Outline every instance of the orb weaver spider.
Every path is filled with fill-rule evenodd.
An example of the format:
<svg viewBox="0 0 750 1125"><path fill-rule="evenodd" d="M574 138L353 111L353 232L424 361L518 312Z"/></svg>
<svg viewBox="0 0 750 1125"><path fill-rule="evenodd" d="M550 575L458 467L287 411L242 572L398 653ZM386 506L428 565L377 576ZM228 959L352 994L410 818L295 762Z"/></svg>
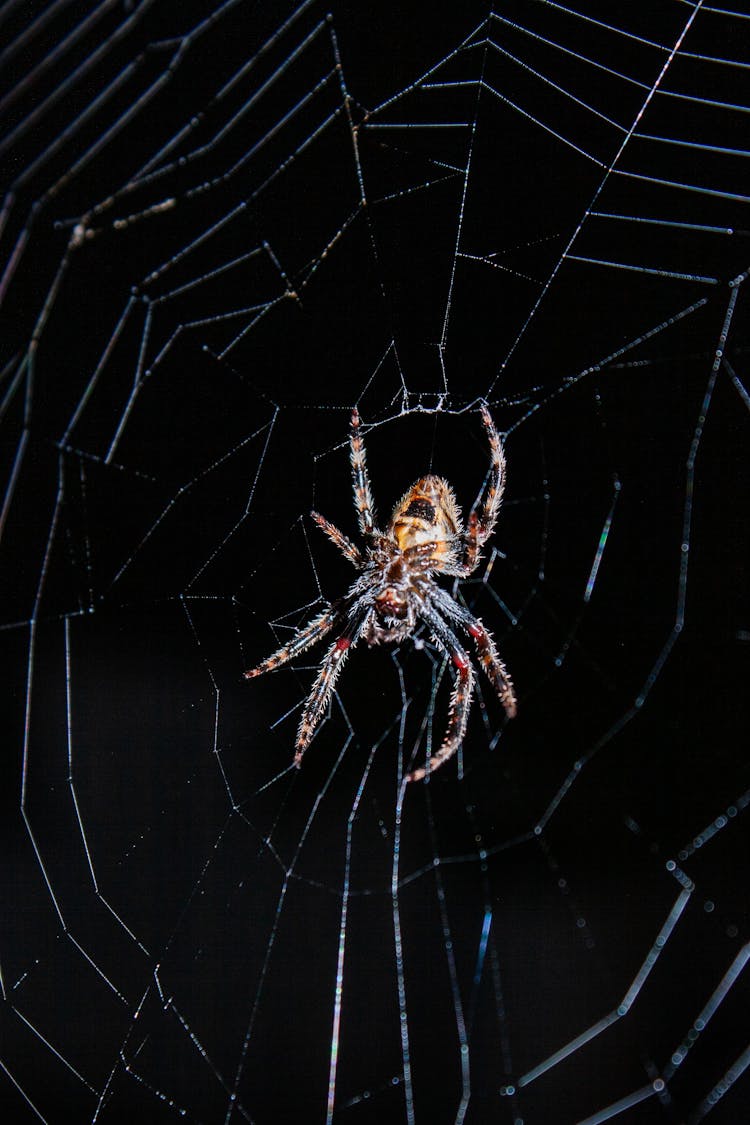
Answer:
<svg viewBox="0 0 750 1125"><path fill-rule="evenodd" d="M475 678L472 662L455 632L457 626L474 640L479 664L495 689L508 718L516 715L516 698L510 678L486 627L436 582L440 576L465 578L479 566L481 548L495 529L505 484L505 460L501 441L486 405L479 409L490 447L490 471L479 510L472 510L465 528L454 493L446 479L429 474L416 481L396 505L384 531L378 530L358 411L351 412L350 450L355 508L364 545L362 549L319 513L311 512L312 519L360 573L344 596L298 631L292 640L244 674L248 680L286 664L332 632L337 636L327 651L306 702L296 736L294 764L298 767L321 719L350 649L362 638L368 645L400 642L411 636L420 622L427 625L439 647L449 655L456 670L447 731L439 749L424 764L407 774L407 781L418 781L439 768L455 754L465 735Z"/></svg>

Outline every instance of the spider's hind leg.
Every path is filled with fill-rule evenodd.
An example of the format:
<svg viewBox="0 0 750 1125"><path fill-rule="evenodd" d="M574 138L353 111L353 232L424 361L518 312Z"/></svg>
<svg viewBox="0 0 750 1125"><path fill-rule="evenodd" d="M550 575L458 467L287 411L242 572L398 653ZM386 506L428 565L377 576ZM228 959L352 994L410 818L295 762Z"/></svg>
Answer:
<svg viewBox="0 0 750 1125"><path fill-rule="evenodd" d="M495 689L508 718L514 718L517 712L516 696L511 679L494 643L492 636L479 619L474 617L470 612L454 600L446 591L441 589L435 596L442 613L462 626L474 639L482 668Z"/></svg>
<svg viewBox="0 0 750 1125"><path fill-rule="evenodd" d="M465 735L474 684L474 674L470 659L455 635L439 614L430 608L422 611L421 616L429 624L438 640L449 654L456 669L456 678L449 711L449 724L442 744L437 752L431 755L425 765L410 772L407 776L407 782L419 781L439 768L456 753Z"/></svg>
<svg viewBox="0 0 750 1125"><path fill-rule="evenodd" d="M472 624L467 625L467 630L474 639L483 670L494 687L508 718L514 718L517 712L517 705L515 693L512 682L505 666L501 659L491 636L479 619L475 619Z"/></svg>

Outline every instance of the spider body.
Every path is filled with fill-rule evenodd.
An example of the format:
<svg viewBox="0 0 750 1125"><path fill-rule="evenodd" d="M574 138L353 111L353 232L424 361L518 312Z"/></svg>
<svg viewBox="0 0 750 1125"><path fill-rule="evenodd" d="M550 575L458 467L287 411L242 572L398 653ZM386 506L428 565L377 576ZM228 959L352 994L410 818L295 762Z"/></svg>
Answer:
<svg viewBox="0 0 750 1125"><path fill-rule="evenodd" d="M465 528L451 486L442 478L429 474L416 481L395 507L384 532L377 530L358 412L352 413L350 441L354 496L360 531L365 543L364 552L317 512L311 517L361 573L343 597L297 633L293 640L244 674L249 679L283 665L334 630L339 634L328 650L304 709L296 737L295 762L298 766L324 711L350 648L361 639L370 645L397 643L409 638L421 621L427 624L439 646L450 655L457 672L447 731L442 745L426 764L406 776L408 781L420 780L454 755L464 736L474 683L473 667L454 630L456 626L469 633L475 644L480 664L496 690L509 719L516 714L516 700L511 681L486 628L436 582L436 576L462 577L472 573L479 563L479 550L493 532L503 494L505 462L501 443L488 410L483 406L480 413L490 443L491 465L486 491L479 511L473 510Z"/></svg>
<svg viewBox="0 0 750 1125"><path fill-rule="evenodd" d="M430 600L431 567L441 567L455 555L454 544L460 520L455 498L447 482L436 476L426 476L415 483L395 507L384 533L377 543L370 562L365 567L363 588L372 590L373 613L367 617L362 634L364 640L370 645L399 642L410 635L418 624L418 607Z"/></svg>
<svg viewBox="0 0 750 1125"><path fill-rule="evenodd" d="M461 524L460 515L454 494L446 480L430 474L415 482L395 508L385 533L385 537L395 542L402 552L424 544L432 544L434 558L444 560L455 553L456 540Z"/></svg>

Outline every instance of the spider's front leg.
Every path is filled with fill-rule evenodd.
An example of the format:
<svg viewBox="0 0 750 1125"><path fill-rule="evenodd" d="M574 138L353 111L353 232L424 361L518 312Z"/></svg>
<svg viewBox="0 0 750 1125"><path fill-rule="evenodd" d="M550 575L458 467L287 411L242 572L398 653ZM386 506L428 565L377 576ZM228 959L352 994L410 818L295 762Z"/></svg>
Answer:
<svg viewBox="0 0 750 1125"><path fill-rule="evenodd" d="M489 477L480 510L471 512L464 537L464 551L463 558L458 570L460 576L466 576L475 570L479 560L479 550L491 535L496 524L504 492L506 465L502 444L490 413L486 406L482 404L481 415L490 446L491 462Z"/></svg>
<svg viewBox="0 0 750 1125"><path fill-rule="evenodd" d="M360 430L360 419L356 406L352 412L350 427L350 456L352 471L355 507L357 511L360 533L366 537L372 535L375 530L375 517L373 497L367 467L364 443Z"/></svg>
<svg viewBox="0 0 750 1125"><path fill-rule="evenodd" d="M449 711L449 724L441 747L425 764L409 773L406 778L407 782L419 781L439 768L455 754L462 742L465 735L474 684L474 674L470 659L453 632L437 613L431 608L425 608L420 614L431 627L435 635L449 654L456 669L456 678Z"/></svg>

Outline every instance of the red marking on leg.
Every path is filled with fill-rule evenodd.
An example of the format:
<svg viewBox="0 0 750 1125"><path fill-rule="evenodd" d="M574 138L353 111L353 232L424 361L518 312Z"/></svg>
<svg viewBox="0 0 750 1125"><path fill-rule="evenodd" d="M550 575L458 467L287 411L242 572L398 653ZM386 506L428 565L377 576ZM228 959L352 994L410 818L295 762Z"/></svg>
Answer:
<svg viewBox="0 0 750 1125"><path fill-rule="evenodd" d="M351 640L346 637L340 637L336 642L336 648L343 651L349 648L351 644Z"/></svg>
<svg viewBox="0 0 750 1125"><path fill-rule="evenodd" d="M457 652L452 655L452 660L455 666L461 671L465 671L469 666L468 659L462 654Z"/></svg>
<svg viewBox="0 0 750 1125"><path fill-rule="evenodd" d="M477 639L481 638L486 634L484 629L480 624L476 624L468 627L468 631L473 638Z"/></svg>

